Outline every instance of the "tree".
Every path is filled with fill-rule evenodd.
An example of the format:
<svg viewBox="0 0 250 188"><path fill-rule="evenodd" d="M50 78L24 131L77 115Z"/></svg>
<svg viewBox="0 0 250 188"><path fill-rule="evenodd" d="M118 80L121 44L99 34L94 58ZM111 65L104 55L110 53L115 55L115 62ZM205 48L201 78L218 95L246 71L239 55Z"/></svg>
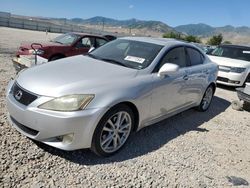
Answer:
<svg viewBox="0 0 250 188"><path fill-rule="evenodd" d="M172 38L180 40L183 40L189 42L201 43L200 39L198 37L190 35L185 36L180 34L181 33L170 32L168 33L163 34L163 38Z"/></svg>
<svg viewBox="0 0 250 188"><path fill-rule="evenodd" d="M190 35L187 36L183 39L188 42L190 42L201 43L200 39L198 37Z"/></svg>
<svg viewBox="0 0 250 188"><path fill-rule="evenodd" d="M208 45L220 45L222 42L223 38L222 34L218 34L220 35L216 35L210 38L207 42Z"/></svg>
<svg viewBox="0 0 250 188"><path fill-rule="evenodd" d="M167 33L163 34L163 38L171 38L178 39L182 39L180 34L178 33L172 32Z"/></svg>
<svg viewBox="0 0 250 188"><path fill-rule="evenodd" d="M223 44L233 44L229 41L224 41Z"/></svg>

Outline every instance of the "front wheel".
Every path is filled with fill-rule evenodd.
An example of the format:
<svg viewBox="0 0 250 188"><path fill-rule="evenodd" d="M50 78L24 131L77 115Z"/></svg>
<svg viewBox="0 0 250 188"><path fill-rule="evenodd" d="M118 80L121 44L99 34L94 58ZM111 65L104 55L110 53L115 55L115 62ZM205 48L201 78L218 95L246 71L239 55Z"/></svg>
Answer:
<svg viewBox="0 0 250 188"><path fill-rule="evenodd" d="M212 85L210 85L206 90L201 101L201 102L197 108L197 110L203 112L207 110L208 110L209 107L211 103L214 93L214 89Z"/></svg>
<svg viewBox="0 0 250 188"><path fill-rule="evenodd" d="M114 107L107 112L100 121L96 128L92 141L92 143L91 150L95 152L97 155L102 156L109 156L113 154L123 147L126 142L133 128L134 124L134 116L132 111L128 106L124 105L120 105Z"/></svg>

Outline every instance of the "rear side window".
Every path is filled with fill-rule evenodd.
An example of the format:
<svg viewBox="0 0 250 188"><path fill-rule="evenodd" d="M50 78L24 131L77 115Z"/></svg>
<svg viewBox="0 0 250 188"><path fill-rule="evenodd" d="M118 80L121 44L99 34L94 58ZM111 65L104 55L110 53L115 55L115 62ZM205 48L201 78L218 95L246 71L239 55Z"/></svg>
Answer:
<svg viewBox="0 0 250 188"><path fill-rule="evenodd" d="M187 48L187 52L189 56L191 65L193 66L203 64L204 58L202 54L197 50L192 48Z"/></svg>
<svg viewBox="0 0 250 188"><path fill-rule="evenodd" d="M96 38L96 47L98 47L104 45L107 41L103 39L99 38Z"/></svg>

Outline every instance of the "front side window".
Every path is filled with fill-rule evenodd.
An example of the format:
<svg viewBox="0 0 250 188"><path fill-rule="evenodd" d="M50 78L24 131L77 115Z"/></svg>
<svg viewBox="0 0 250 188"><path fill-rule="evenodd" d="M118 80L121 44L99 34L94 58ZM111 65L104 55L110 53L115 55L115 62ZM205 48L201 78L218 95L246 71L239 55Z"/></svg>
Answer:
<svg viewBox="0 0 250 188"><path fill-rule="evenodd" d="M175 48L169 51L163 58L160 64L159 68L160 70L160 67L164 65L166 63L170 63L178 65L180 68L185 67L187 66L186 62L186 58L185 51L184 47L178 47L176 48Z"/></svg>
<svg viewBox="0 0 250 188"><path fill-rule="evenodd" d="M90 53L89 56L94 57L92 58L100 59L107 62L116 64L136 69L143 69L150 65L151 63L160 51L161 50L163 46L151 43L144 42L132 40L120 39L119 39L109 42Z"/></svg>
<svg viewBox="0 0 250 188"><path fill-rule="evenodd" d="M101 38L96 38L96 48L101 46L105 44L106 42L107 44L107 41Z"/></svg>
<svg viewBox="0 0 250 188"><path fill-rule="evenodd" d="M246 61L250 61L250 48L248 49L247 47L246 49L238 47L222 46L220 46L216 48L211 54L211 55L216 56L229 58L242 60Z"/></svg>
<svg viewBox="0 0 250 188"><path fill-rule="evenodd" d="M193 66L203 64L204 59L202 54L197 50L192 48L187 48L187 52L189 56L191 65Z"/></svg>

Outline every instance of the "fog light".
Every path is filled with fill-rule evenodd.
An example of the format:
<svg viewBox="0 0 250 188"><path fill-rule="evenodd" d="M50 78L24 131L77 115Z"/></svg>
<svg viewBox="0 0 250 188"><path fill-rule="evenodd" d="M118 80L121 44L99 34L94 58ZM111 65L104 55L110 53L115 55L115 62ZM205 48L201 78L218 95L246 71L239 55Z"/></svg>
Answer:
<svg viewBox="0 0 250 188"><path fill-rule="evenodd" d="M63 143L68 144L69 144L73 141L74 135L74 133L72 133L70 134L64 135L63 138Z"/></svg>

